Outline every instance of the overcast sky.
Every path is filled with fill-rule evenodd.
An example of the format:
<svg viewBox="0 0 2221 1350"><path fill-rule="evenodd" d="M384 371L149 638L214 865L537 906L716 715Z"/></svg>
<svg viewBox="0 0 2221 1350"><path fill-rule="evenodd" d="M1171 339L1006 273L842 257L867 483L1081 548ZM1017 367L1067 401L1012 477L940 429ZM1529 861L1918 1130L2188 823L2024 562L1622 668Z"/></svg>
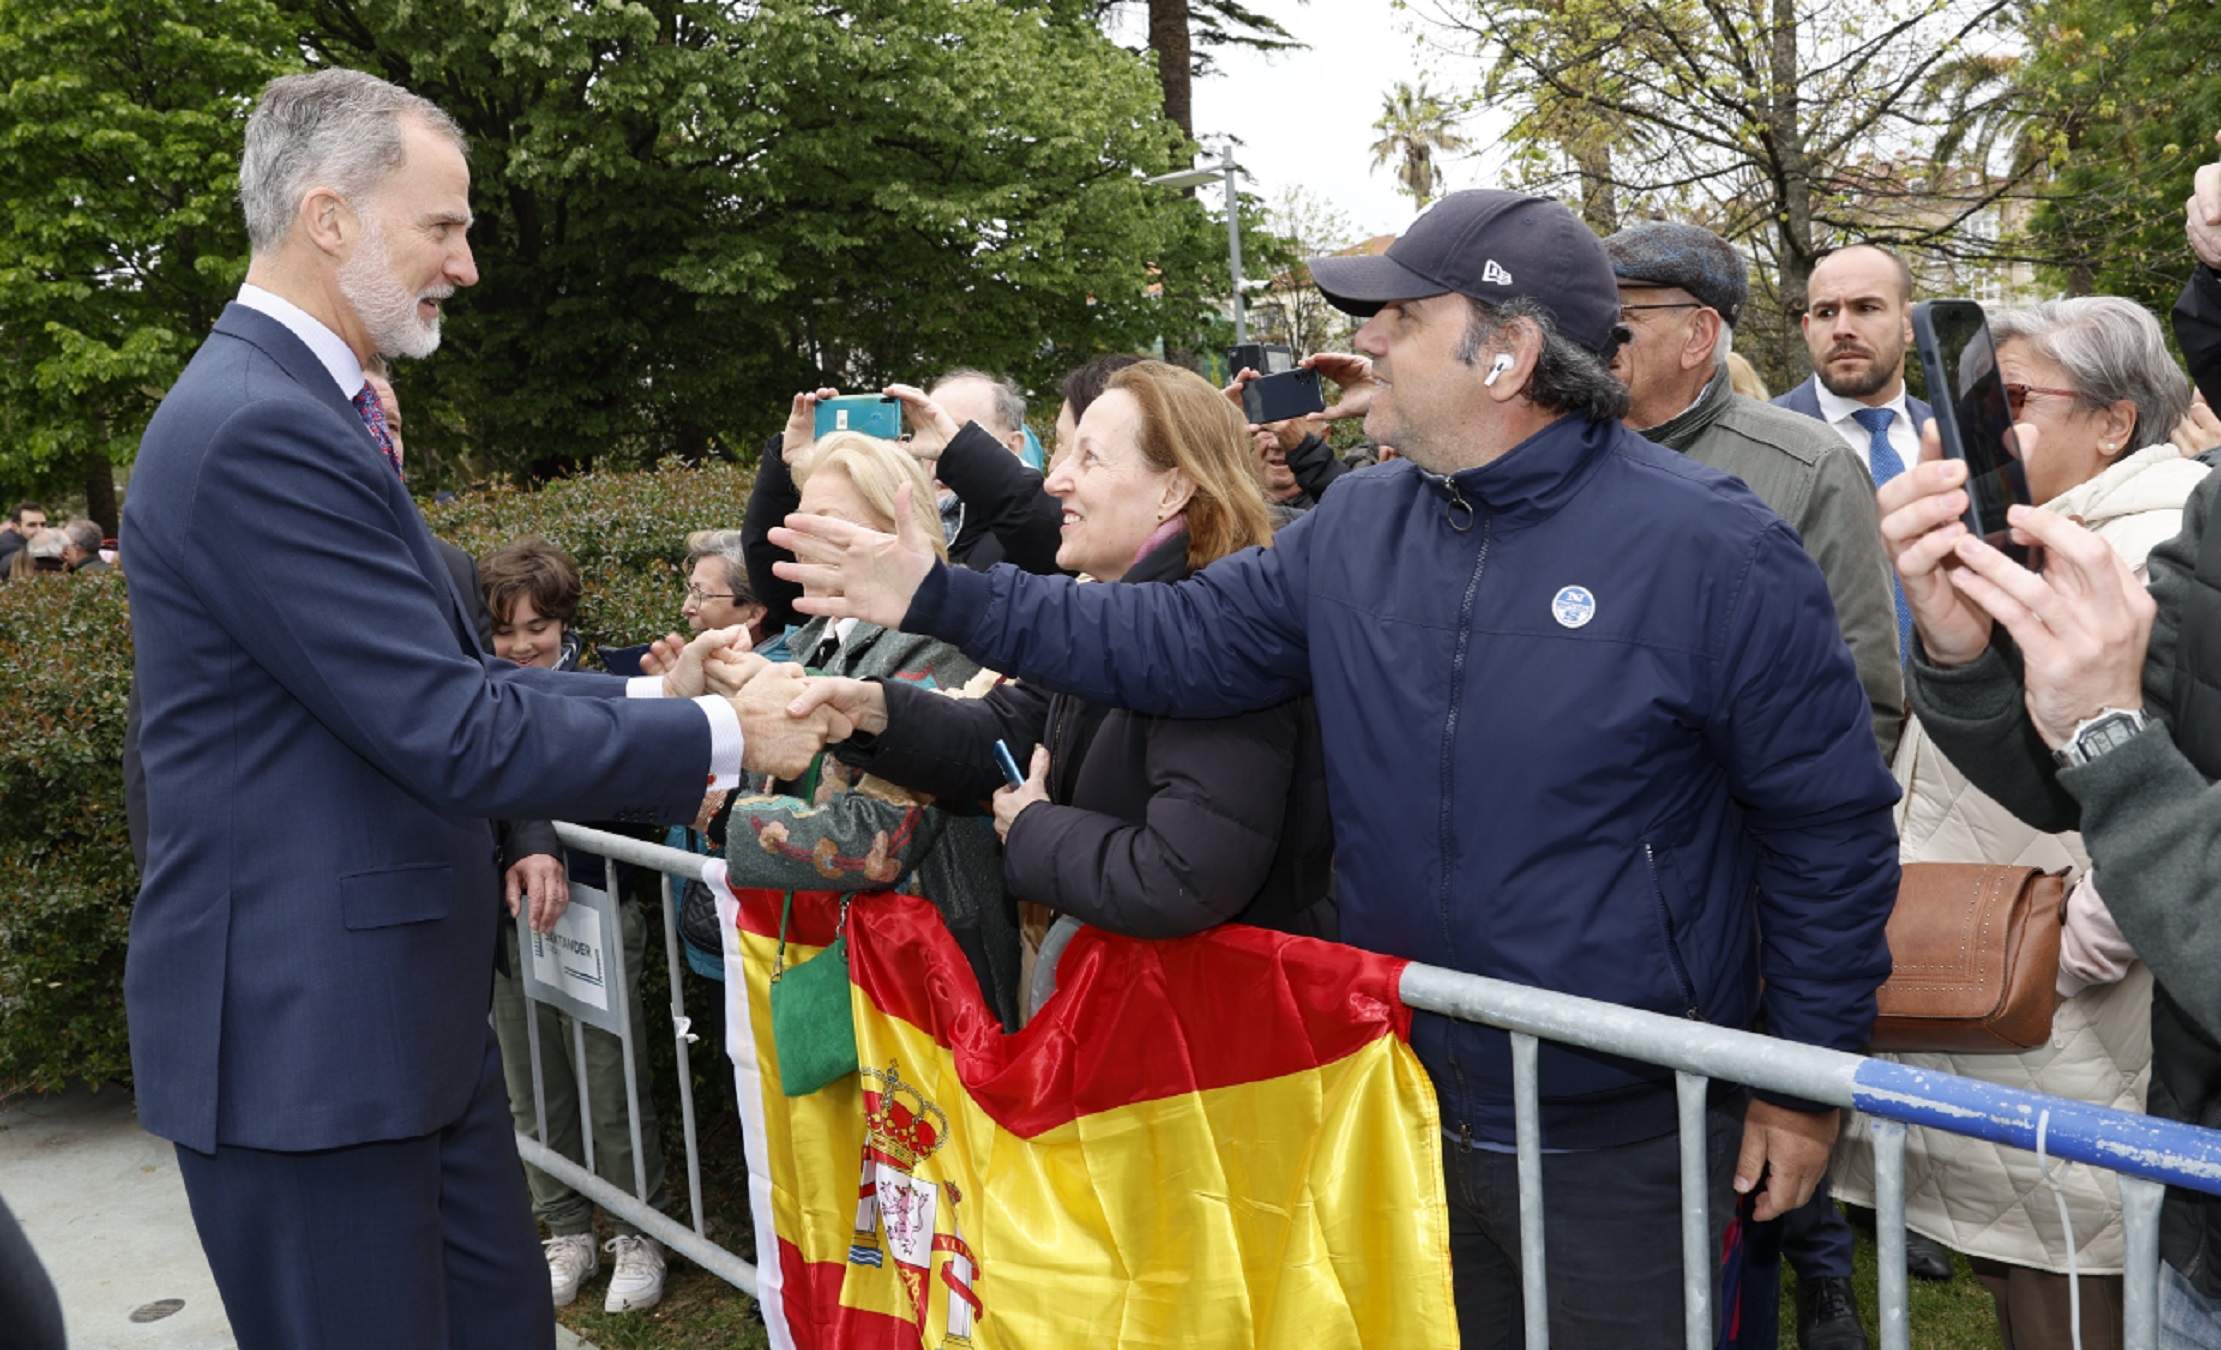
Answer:
<svg viewBox="0 0 2221 1350"><path fill-rule="evenodd" d="M1397 190L1393 164L1372 169L1370 148L1384 97L1396 82L1427 78L1438 93L1468 89L1479 78L1476 65L1423 44L1409 11L1398 11L1389 0L1259 0L1255 7L1281 21L1309 49L1278 55L1223 49L1215 55L1221 69L1194 86L1193 121L1200 140L1228 132L1241 139L1237 159L1249 175L1247 188L1273 203L1288 186L1306 186L1348 216L1357 237L1402 231L1416 212L1410 198ZM1496 185L1501 157L1484 152L1444 165L1447 189ZM1474 116L1461 129L1477 146L1492 143L1501 120ZM1144 34L1138 29L1128 40L1138 46Z"/></svg>

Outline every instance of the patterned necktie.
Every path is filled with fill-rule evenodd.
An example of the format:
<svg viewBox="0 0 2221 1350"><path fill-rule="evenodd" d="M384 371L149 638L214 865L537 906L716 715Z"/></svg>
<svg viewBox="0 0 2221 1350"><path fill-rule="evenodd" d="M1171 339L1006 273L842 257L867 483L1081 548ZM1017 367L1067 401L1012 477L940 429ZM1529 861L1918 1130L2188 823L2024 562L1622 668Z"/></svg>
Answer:
<svg viewBox="0 0 2221 1350"><path fill-rule="evenodd" d="M1890 440L1889 431L1896 413L1890 408L1865 407L1853 411L1852 416L1869 434L1868 458L1871 477L1878 489L1905 471L1905 465ZM1900 660L1909 661L1911 653L1912 623L1909 605L1900 581L1893 569L1891 577L1898 629Z"/></svg>
<svg viewBox="0 0 2221 1350"><path fill-rule="evenodd" d="M830 671L842 647L841 639L837 633L830 632L817 646L806 664L807 669Z"/></svg>
<svg viewBox="0 0 2221 1350"><path fill-rule="evenodd" d="M401 451L392 434L374 388L368 381L351 401L373 437L377 447L398 475L405 480Z"/></svg>

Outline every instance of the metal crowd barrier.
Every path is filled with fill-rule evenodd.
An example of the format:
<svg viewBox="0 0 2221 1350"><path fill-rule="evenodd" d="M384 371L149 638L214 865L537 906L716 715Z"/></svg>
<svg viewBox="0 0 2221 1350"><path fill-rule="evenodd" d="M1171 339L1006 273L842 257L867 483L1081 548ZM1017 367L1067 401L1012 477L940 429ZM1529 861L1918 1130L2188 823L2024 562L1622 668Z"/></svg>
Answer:
<svg viewBox="0 0 2221 1350"><path fill-rule="evenodd" d="M1413 963L1405 969L1400 993L1408 1006L1504 1029L1512 1034L1526 1346L1548 1350L1537 1044L1548 1039L1676 1070L1683 1201L1684 1326L1687 1350L1713 1350L1716 1255L1711 1251L1705 1129L1707 1087L1713 1077L1857 1110L1870 1117L1876 1172L1880 1331L1883 1350L1909 1350L1903 1163L1906 1124L1919 1124L2117 1173L2126 1240L2125 1343L2130 1350L2157 1350L2159 1210L2166 1185L2221 1195L2221 1132L2146 1116ZM681 991L675 880L702 879L706 857L567 824L556 826L566 847L661 872L673 1040L678 1055L693 1231L648 1206L643 1175L630 1195L579 1167L519 1133L519 1153L536 1165L751 1296L757 1296L756 1268L705 1236L688 1053L693 1038ZM1065 917L1051 929L1028 993L1029 1012L1053 994L1056 962L1079 925ZM630 1072L634 1050L629 1027L625 1039L637 1175L638 1109ZM541 1079L536 1032L533 1041L535 1096ZM581 1059L581 1112L587 1112Z"/></svg>

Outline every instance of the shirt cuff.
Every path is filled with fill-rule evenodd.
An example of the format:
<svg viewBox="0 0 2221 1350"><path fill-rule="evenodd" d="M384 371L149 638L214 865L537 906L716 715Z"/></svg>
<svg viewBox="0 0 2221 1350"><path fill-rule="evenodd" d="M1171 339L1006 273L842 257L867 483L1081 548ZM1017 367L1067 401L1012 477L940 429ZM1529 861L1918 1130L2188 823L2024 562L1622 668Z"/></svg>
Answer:
<svg viewBox="0 0 2221 1350"><path fill-rule="evenodd" d="M627 678L626 683L625 696L629 698L659 698L664 697L662 678L660 675L643 675Z"/></svg>
<svg viewBox="0 0 2221 1350"><path fill-rule="evenodd" d="M743 763L744 734L738 714L729 699L713 695L706 695L692 700L703 710L709 721L712 735L708 791L732 790L739 785Z"/></svg>

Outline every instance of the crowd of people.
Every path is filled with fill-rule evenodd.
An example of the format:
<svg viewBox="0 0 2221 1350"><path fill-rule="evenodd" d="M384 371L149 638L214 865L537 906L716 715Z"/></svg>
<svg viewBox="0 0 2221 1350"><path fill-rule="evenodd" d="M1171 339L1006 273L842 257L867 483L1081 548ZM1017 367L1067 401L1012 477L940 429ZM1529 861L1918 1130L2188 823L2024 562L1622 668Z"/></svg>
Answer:
<svg viewBox="0 0 2221 1350"><path fill-rule="evenodd" d="M12 508L0 523L0 583L41 572L75 574L105 571L115 563L117 553L115 540L105 535L97 523L85 517L72 518L59 527L48 527L45 510L36 502L22 501Z"/></svg>
<svg viewBox="0 0 2221 1350"><path fill-rule="evenodd" d="M342 70L277 82L254 115L241 189L257 251L247 287L201 356L300 385L267 420L226 424L278 467L249 478L209 454L211 385L184 381L155 419L125 528L139 630L149 867L129 991L144 1116L178 1143L197 1220L243 1344L289 1344L330 1315L315 1240L282 1251L242 1229L382 1176L466 1176L479 1208L434 1223L479 1264L391 1273L378 1288L444 1287L445 1303L570 1302L611 1252L610 1310L652 1306L665 1278L662 1249L623 1224L597 1249L590 1202L535 1170L530 1205L547 1235L528 1276L516 1254L521 1210L483 1170L507 1128L538 1132L526 1040L567 1046L569 1029L517 990L518 942L468 903L425 905L427 885L494 900L476 820L496 820L499 894L511 919L544 933L560 919L572 875L548 819L610 820L725 859L735 885L917 893L936 905L1009 1031L1052 917L1163 939L1234 920L1840 1051L1867 1048L1902 859L2071 868L2052 1041L2025 1053L1923 1058L1949 1071L2201 1124L2221 1124L2221 980L2215 979L2210 781L2221 769L2204 634L2221 630L2221 553L2202 546L2221 393L2221 164L2202 170L2188 209L2193 276L2173 317L2188 376L2149 311L2109 296L1989 312L2035 505L2012 517L2054 560L2039 576L1966 534L1964 479L1905 380L1915 276L1886 246L1853 243L1819 261L1801 318L1814 376L1773 400L1731 349L1752 292L1740 251L1696 224L1643 222L1601 240L1560 203L1487 189L1444 197L1379 256L1311 259L1318 289L1359 324L1349 350L1304 357L1336 390L1320 414L1254 426L1230 386L1141 355L1099 356L1069 373L1046 448L1013 381L975 368L897 386L906 435L815 434L824 387L796 392L732 527L687 537L677 609L691 632L601 654L620 681L580 674L580 569L545 540L519 540L474 561L429 538L402 488L401 406L378 358L429 354L446 294L475 281L460 138L432 104ZM1551 1343L1580 1348L1680 1343L1680 1155L1671 1071L1546 1043L1539 1059ZM1953 1251L1971 1258L2010 1349L2120 1343L2120 1201L2108 1174L2071 1168L2063 1230L2025 1154L1915 1130L1907 1164L1913 1271L1948 1278ZM1715 1250L1737 1219L1746 1346L1772 1337L1770 1261L1798 1275L1797 1345L1863 1348L1843 1212L1874 1193L1859 1126L1823 1104L1715 1082L1705 1124ZM1523 1310L1510 1047L1501 1031L1419 1012L1410 1036L1439 1099L1458 1320L1468 1345L1515 1345ZM356 972L328 991L221 957L301 923L236 898L272 882L211 872L243 827L204 808L213 711L248 703L348 803L336 826L270 798L274 822L339 831L349 852L287 851L281 877L333 875L349 936L298 936L307 970ZM358 1082L236 1071L253 1009L400 1007L409 1028ZM2171 1347L2221 1346L2221 1201L2169 1192L2162 1315ZM586 1032L596 1170L627 1191L634 1175L617 1041ZM542 1055L550 1147L583 1157L570 1066ZM469 1041L468 968L478 948L500 957L489 1044ZM680 916L691 967L721 977L714 920L690 894ZM286 565L320 577L298 595L240 594L236 577ZM620 929L637 1022L644 916L626 902ZM295 1063L321 1041L314 1016L255 1053ZM207 463L196 519L162 490ZM664 1195L653 1117L640 1122L652 1202ZM180 671L250 660L215 690ZM422 1223L398 1198L364 1222ZM521 1310L500 1344L541 1343ZM258 510L303 523L229 532ZM334 125L382 155L355 162ZM427 1137L431 1157L376 1151ZM1333 450L1361 422L1357 464Z"/></svg>

